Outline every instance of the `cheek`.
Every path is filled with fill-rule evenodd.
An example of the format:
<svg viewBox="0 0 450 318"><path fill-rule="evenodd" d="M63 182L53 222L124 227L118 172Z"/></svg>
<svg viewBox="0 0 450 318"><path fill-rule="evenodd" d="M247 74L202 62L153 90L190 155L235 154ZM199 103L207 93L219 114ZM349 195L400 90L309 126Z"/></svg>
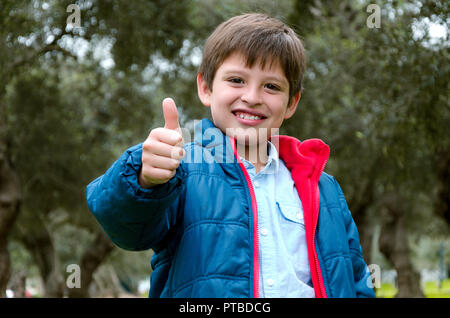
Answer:
<svg viewBox="0 0 450 318"><path fill-rule="evenodd" d="M271 106L272 104L271 110L272 108L273 115L280 116L284 115L288 103L288 99L283 96L277 96L273 95L272 97L271 95L267 101Z"/></svg>
<svg viewBox="0 0 450 318"><path fill-rule="evenodd" d="M239 99L239 95L237 91L228 87L219 87L221 86L217 87L212 100L215 104L220 105L224 107L228 106L232 104L238 99Z"/></svg>

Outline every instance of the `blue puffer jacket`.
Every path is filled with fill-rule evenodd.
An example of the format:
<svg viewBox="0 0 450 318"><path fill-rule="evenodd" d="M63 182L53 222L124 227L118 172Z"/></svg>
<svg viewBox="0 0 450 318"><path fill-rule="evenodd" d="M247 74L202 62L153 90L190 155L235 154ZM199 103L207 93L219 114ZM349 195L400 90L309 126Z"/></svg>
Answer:
<svg viewBox="0 0 450 318"><path fill-rule="evenodd" d="M258 229L256 200L250 179L237 153L234 139L226 136L207 119L203 119L195 126L194 141L185 145L186 155L178 168L175 176L168 182L150 189L142 189L138 183L142 150L141 144L128 149L104 174L87 186L87 200L89 208L114 243L123 249L137 251L153 248L150 297L258 297ZM374 297L369 272L363 258L357 230L340 187L333 177L323 172L329 153L329 147L316 138L302 142L290 136L277 136L270 139L278 148L280 157L291 172L303 206L309 260L316 297Z"/></svg>

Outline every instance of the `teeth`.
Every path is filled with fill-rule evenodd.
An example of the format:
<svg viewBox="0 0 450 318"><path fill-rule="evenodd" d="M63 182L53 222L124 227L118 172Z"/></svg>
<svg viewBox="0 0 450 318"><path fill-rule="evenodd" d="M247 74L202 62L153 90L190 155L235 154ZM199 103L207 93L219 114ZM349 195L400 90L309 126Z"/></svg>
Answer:
<svg viewBox="0 0 450 318"><path fill-rule="evenodd" d="M239 117L243 119L256 120L258 120L262 118L258 116L253 116L249 115L239 114Z"/></svg>

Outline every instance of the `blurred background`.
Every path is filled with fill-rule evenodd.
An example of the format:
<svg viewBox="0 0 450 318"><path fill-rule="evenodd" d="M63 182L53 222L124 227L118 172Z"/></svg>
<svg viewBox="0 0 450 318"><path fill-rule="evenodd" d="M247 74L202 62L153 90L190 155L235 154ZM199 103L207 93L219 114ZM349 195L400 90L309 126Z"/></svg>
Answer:
<svg viewBox="0 0 450 318"><path fill-rule="evenodd" d="M0 297L146 297L149 286L151 250L143 252L127 252L113 245L88 210L85 197L85 186L101 174L129 147L145 140L150 130L163 124L161 101L168 96L174 98L181 113L180 125L191 128L193 120L211 116L208 108L202 106L197 96L195 78L205 40L218 24L235 15L250 12L263 12L283 20L298 32L306 48L308 61L304 91L296 115L285 122L280 132L301 139L322 138L332 149L326 170L340 182L359 230L366 264L375 264L373 274L382 280L375 288L378 297L450 297L450 141L448 1L280 0L207 0L173 1L153 0L115 1L0 0ZM79 268L80 285L73 288L76 279L72 264Z"/></svg>

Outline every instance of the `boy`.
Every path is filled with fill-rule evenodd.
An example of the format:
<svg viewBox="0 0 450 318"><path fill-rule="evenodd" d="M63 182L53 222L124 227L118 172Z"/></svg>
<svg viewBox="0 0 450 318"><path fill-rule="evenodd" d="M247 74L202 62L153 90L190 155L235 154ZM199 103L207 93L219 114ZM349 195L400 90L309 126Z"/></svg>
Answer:
<svg viewBox="0 0 450 318"><path fill-rule="evenodd" d="M104 175L93 181L87 188L87 199L89 207L112 241L126 250L154 249L149 297L373 297L369 272L363 258L357 230L341 190L335 179L323 172L329 153L329 146L314 138L300 143L296 138L274 134L284 121L293 115L300 99L305 62L304 50L301 42L292 30L281 22L262 14L247 14L232 18L219 26L206 42L197 81L199 98L204 105L211 108L213 122L205 118L195 126L194 142L184 145L179 125L176 105L172 99L163 100L165 127L153 129L145 142L127 150Z"/></svg>

